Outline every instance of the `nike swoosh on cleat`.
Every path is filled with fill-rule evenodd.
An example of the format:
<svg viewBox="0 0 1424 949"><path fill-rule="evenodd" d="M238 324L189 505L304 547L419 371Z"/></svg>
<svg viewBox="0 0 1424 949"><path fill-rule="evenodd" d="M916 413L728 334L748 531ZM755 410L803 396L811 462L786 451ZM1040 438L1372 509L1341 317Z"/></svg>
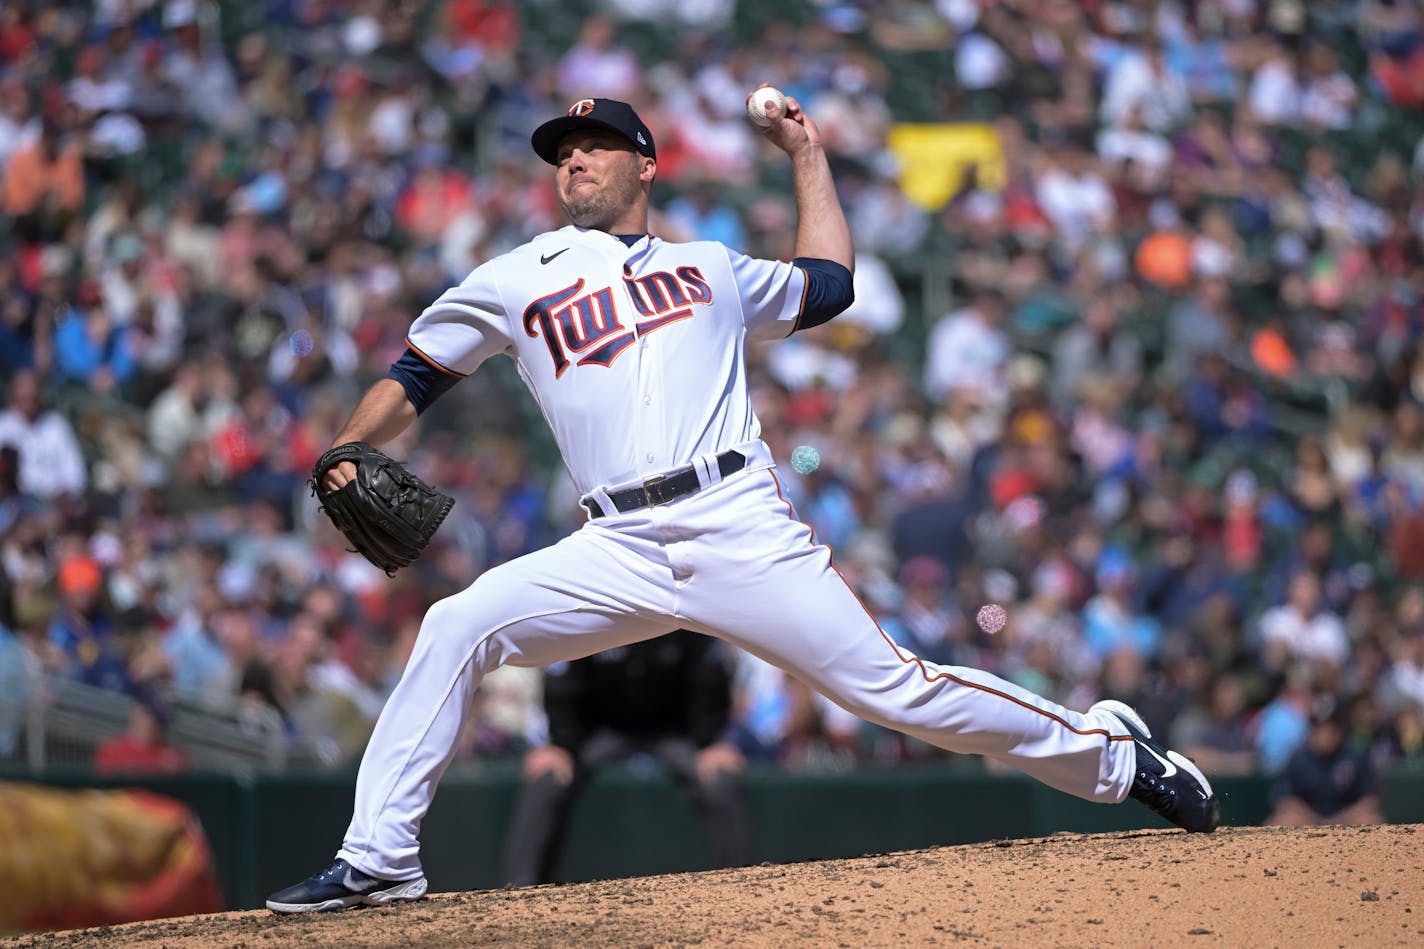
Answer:
<svg viewBox="0 0 1424 949"><path fill-rule="evenodd" d="M1176 775L1178 769L1176 764L1157 752L1150 746L1143 742L1138 743L1155 758L1162 763L1165 769L1161 777L1166 778Z"/></svg>
<svg viewBox="0 0 1424 949"><path fill-rule="evenodd" d="M552 254L546 255L541 255L541 264L546 265L569 249L568 246Z"/></svg>
<svg viewBox="0 0 1424 949"><path fill-rule="evenodd" d="M371 879L363 881L358 881L354 878L352 870L348 869L342 881L342 885L350 891L357 893L363 893L379 884L379 880Z"/></svg>

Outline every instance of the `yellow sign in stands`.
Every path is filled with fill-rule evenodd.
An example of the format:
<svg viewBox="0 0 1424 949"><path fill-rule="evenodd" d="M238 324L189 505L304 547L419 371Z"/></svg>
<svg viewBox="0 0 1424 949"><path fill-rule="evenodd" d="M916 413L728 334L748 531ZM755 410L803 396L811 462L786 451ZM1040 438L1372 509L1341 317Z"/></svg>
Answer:
<svg viewBox="0 0 1424 949"><path fill-rule="evenodd" d="M977 165L979 186L996 192L1005 186L1007 175L1000 138L992 125L980 123L950 124L896 124L889 132L887 145L898 158L900 170L899 183L904 193L917 205L929 211L939 210L958 190L968 167Z"/></svg>

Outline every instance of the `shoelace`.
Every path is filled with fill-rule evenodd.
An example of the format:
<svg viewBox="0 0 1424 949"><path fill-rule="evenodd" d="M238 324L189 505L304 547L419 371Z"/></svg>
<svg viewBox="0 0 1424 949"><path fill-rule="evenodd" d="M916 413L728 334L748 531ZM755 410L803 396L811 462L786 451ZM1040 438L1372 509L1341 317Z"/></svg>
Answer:
<svg viewBox="0 0 1424 949"><path fill-rule="evenodd" d="M317 875L317 879L322 882L333 883L340 883L343 875L343 869L339 863L334 862Z"/></svg>
<svg viewBox="0 0 1424 949"><path fill-rule="evenodd" d="M1134 789L1139 791L1138 798L1148 804L1159 812L1174 810L1176 803L1176 793L1163 781L1159 780L1157 776L1144 769L1138 769Z"/></svg>

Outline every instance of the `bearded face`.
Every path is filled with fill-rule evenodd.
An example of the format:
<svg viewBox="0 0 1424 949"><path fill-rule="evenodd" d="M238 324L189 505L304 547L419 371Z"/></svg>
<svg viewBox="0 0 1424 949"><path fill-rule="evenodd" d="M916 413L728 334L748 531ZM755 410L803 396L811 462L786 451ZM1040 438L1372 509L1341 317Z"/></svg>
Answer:
<svg viewBox="0 0 1424 949"><path fill-rule="evenodd" d="M568 134L560 144L556 180L559 201L570 221L578 227L612 232L640 198L644 185L642 179L643 160L630 143L613 133L594 130L581 130Z"/></svg>

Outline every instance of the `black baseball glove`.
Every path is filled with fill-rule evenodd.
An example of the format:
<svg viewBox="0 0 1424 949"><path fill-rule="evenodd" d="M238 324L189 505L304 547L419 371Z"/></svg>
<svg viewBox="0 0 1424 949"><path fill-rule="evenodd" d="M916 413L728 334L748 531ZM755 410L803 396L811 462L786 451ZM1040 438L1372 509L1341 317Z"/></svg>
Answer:
<svg viewBox="0 0 1424 949"><path fill-rule="evenodd" d="M333 524L354 546L355 550L390 576L417 559L453 506L453 498L429 486L398 462L365 442L349 442L328 450L315 464L309 485ZM330 469L347 460L356 464L357 477L333 492L323 484L323 477Z"/></svg>

